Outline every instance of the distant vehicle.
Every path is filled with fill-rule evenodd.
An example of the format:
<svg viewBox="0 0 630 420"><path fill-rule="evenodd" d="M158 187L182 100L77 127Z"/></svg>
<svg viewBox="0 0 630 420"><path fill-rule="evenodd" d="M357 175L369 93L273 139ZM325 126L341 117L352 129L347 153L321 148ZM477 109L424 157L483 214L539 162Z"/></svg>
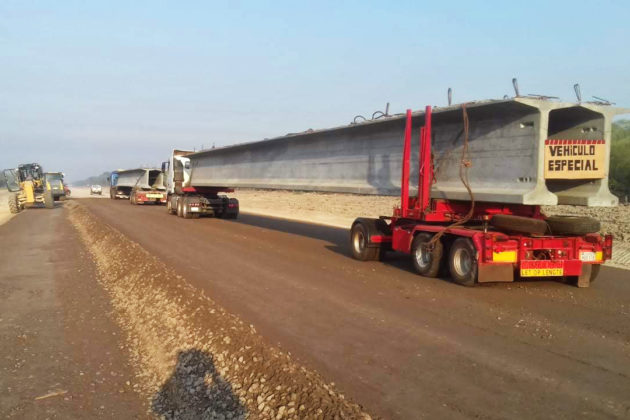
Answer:
<svg viewBox="0 0 630 420"><path fill-rule="evenodd" d="M90 188L90 195L99 194L97 195L102 195L102 189L101 185L92 185Z"/></svg>
<svg viewBox="0 0 630 420"><path fill-rule="evenodd" d="M166 204L166 194L162 171L158 169L142 168L125 170L119 170L112 172L108 178L110 185L110 199L129 199L130 204L145 204L149 203L156 204Z"/></svg>
<svg viewBox="0 0 630 420"><path fill-rule="evenodd" d="M45 174L47 182L49 183L51 188L54 201L61 201L65 200L66 196L66 190L64 182L64 174L61 172L47 172Z"/></svg>

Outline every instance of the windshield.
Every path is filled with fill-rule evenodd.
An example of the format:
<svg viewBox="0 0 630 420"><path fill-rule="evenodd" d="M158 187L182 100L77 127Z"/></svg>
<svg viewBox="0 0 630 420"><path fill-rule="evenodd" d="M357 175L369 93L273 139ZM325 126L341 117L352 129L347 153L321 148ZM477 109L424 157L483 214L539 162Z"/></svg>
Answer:
<svg viewBox="0 0 630 420"><path fill-rule="evenodd" d="M20 190L20 188L17 170L13 169L8 169L3 171L4 175L7 185L7 189L12 192L16 192Z"/></svg>

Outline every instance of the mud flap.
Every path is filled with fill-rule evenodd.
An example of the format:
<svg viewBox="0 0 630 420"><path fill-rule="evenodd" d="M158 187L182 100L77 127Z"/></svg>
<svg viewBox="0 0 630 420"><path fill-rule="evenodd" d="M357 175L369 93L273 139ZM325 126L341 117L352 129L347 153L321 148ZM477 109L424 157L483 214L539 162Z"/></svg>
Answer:
<svg viewBox="0 0 630 420"><path fill-rule="evenodd" d="M577 287L581 288L585 288L590 286L590 280L592 269L592 265L590 264L582 264L582 268L581 273L578 277L577 280Z"/></svg>
<svg viewBox="0 0 630 420"><path fill-rule="evenodd" d="M514 268L512 264L479 264L478 269L478 283L493 282L514 282Z"/></svg>

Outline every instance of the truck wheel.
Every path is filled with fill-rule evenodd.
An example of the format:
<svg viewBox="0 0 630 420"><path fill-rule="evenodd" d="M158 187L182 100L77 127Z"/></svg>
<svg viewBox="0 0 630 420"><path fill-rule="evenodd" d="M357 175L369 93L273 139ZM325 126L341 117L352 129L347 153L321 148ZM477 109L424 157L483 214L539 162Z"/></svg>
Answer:
<svg viewBox="0 0 630 420"><path fill-rule="evenodd" d="M21 211L21 207L19 203L18 196L18 194L11 194L8 199L8 203L9 209L12 214L16 214L20 212Z"/></svg>
<svg viewBox="0 0 630 420"><path fill-rule="evenodd" d="M177 200L176 208L177 216L179 217L183 217L183 197L179 197Z"/></svg>
<svg viewBox="0 0 630 420"><path fill-rule="evenodd" d="M54 207L54 200L53 195L51 190L45 190L43 195L43 199L45 207L45 208L49 209L53 209Z"/></svg>
<svg viewBox="0 0 630 420"><path fill-rule="evenodd" d="M169 197L167 200L167 210L168 214L173 215L177 212L175 208L173 208L173 197Z"/></svg>
<svg viewBox="0 0 630 420"><path fill-rule="evenodd" d="M471 240L467 238L457 238L451 246L449 257L449 269L451 277L456 283L467 286L473 286L477 280L478 271L476 255L476 250Z"/></svg>
<svg viewBox="0 0 630 420"><path fill-rule="evenodd" d="M544 234L547 232L548 228L547 222L543 220L533 218L509 215L497 214L492 217L490 224L500 230L511 232L534 234Z"/></svg>
<svg viewBox="0 0 630 420"><path fill-rule="evenodd" d="M183 199L182 202L182 217L186 219L191 219L193 218L193 214L190 211L189 202L188 204L187 200Z"/></svg>
<svg viewBox="0 0 630 420"><path fill-rule="evenodd" d="M580 216L551 216L546 219L552 234L567 235L582 235L599 232L601 225L599 220L590 217Z"/></svg>
<svg viewBox="0 0 630 420"><path fill-rule="evenodd" d="M363 223L359 222L352 225L351 236L351 242L352 256L356 259L362 261L376 260L379 258L380 248L376 247L368 247L368 229Z"/></svg>
<svg viewBox="0 0 630 420"><path fill-rule="evenodd" d="M434 278L437 277L442 259L443 253L443 246L442 242L438 240L433 246L432 250L427 249L425 245L431 240L432 235L427 233L419 233L414 237L411 247L411 252L413 264L416 270L421 276Z"/></svg>

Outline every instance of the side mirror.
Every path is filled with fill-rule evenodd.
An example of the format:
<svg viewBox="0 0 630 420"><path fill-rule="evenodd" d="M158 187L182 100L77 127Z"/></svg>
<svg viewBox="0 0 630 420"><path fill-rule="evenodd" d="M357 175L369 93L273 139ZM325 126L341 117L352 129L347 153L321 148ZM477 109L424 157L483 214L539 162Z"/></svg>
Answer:
<svg viewBox="0 0 630 420"><path fill-rule="evenodd" d="M167 168L167 163L169 162L162 162L161 167L162 172L166 172Z"/></svg>

